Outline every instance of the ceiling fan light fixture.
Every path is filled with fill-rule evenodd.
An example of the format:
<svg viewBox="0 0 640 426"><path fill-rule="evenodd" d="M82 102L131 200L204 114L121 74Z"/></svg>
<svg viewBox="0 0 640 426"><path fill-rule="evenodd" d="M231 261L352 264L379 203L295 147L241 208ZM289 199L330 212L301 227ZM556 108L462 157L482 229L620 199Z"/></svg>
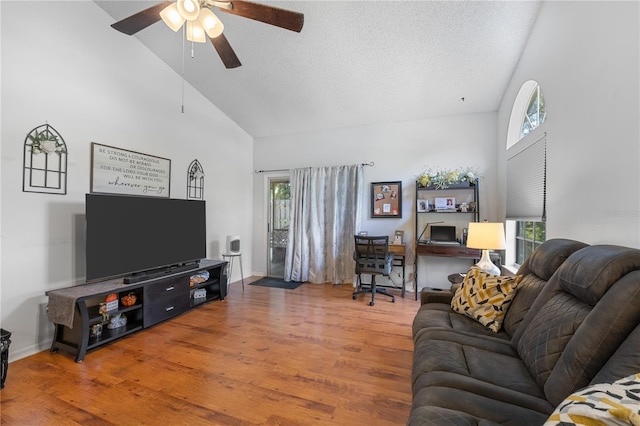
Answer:
<svg viewBox="0 0 640 426"><path fill-rule="evenodd" d="M202 43L206 42L206 34L204 29L201 24L197 21L187 21L186 32L186 36L187 40L194 42Z"/></svg>
<svg viewBox="0 0 640 426"><path fill-rule="evenodd" d="M181 28L185 21L185 19L178 10L176 3L172 3L161 11L160 15L165 24L175 32L177 32Z"/></svg>
<svg viewBox="0 0 640 426"><path fill-rule="evenodd" d="M224 29L224 25L220 20L211 10L207 8L203 8L200 13L199 20L200 23L207 35L211 38L216 38L222 33Z"/></svg>
<svg viewBox="0 0 640 426"><path fill-rule="evenodd" d="M193 21L197 19L199 15L200 11L200 5L198 0L177 0L176 4L180 15L188 21Z"/></svg>

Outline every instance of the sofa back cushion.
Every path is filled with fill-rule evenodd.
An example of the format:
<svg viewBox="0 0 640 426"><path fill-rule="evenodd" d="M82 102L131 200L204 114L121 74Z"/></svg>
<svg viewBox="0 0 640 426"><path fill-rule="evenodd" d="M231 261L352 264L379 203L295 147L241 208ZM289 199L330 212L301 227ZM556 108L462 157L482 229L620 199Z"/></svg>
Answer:
<svg viewBox="0 0 640 426"><path fill-rule="evenodd" d="M546 397L552 405L556 405L569 394L587 385L640 321L640 307L637 302L640 297L640 250L615 246L589 246L575 252L561 265L531 307L529 321L517 344L518 353L539 385L544 389Z"/></svg>
<svg viewBox="0 0 640 426"><path fill-rule="evenodd" d="M567 239L551 239L539 246L525 261L518 270L517 275L522 275L523 277L518 286L516 294L504 318L503 328L509 336L513 337L542 288L565 260L574 252L588 245L584 243Z"/></svg>
<svg viewBox="0 0 640 426"><path fill-rule="evenodd" d="M604 366L592 380L590 384L603 383L611 383L618 379L640 371L640 325L637 325L621 345L617 349L613 355L608 360Z"/></svg>

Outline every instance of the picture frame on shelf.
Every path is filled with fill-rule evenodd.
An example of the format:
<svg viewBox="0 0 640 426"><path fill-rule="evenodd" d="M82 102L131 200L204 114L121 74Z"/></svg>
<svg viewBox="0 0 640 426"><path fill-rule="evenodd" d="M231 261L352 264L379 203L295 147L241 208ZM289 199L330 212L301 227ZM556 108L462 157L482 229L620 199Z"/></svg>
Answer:
<svg viewBox="0 0 640 426"><path fill-rule="evenodd" d="M455 198L453 197L436 197L435 200L435 208L437 211L446 210L454 210L455 212L456 207Z"/></svg>
<svg viewBox="0 0 640 426"><path fill-rule="evenodd" d="M402 181L392 181L390 182L371 182L371 205L370 218L402 218Z"/></svg>
<svg viewBox="0 0 640 426"><path fill-rule="evenodd" d="M421 212L420 213L424 212L428 212L430 208L429 201L430 200L422 199L418 199L417 202L417 212Z"/></svg>

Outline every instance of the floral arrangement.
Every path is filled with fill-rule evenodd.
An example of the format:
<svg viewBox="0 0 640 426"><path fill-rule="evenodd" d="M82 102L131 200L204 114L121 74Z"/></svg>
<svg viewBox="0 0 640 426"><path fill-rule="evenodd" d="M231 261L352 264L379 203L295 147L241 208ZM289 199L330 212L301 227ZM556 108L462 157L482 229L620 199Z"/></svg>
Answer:
<svg viewBox="0 0 640 426"><path fill-rule="evenodd" d="M55 152L59 154L66 152L64 144L59 141L57 136L47 131L40 132L36 129L33 133L28 135L28 139L31 141L31 150L33 154L38 154L42 152L46 153L46 154Z"/></svg>
<svg viewBox="0 0 640 426"><path fill-rule="evenodd" d="M471 167L464 168L449 170L450 169L435 170L428 168L417 177L418 187L426 187L433 186L437 189L445 189L453 185L466 183L475 184L476 180L480 178L477 170Z"/></svg>

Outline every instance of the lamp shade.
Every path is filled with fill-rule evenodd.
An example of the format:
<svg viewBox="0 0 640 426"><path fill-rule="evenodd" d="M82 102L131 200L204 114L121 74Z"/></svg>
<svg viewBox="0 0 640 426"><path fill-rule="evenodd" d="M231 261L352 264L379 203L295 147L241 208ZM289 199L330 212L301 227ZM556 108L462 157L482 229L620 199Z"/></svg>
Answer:
<svg viewBox="0 0 640 426"><path fill-rule="evenodd" d="M204 29L200 24L199 21L187 21L186 32L186 37L189 41L202 43L206 42L206 35Z"/></svg>
<svg viewBox="0 0 640 426"><path fill-rule="evenodd" d="M163 9L160 13L160 15L165 24L175 32L177 32L181 28L185 21L185 19L179 12L177 7L177 3L172 3Z"/></svg>
<svg viewBox="0 0 640 426"><path fill-rule="evenodd" d="M478 222L473 222L469 224L468 232L467 247L472 248L486 250L498 250L505 249L505 238L504 227L502 223Z"/></svg>
<svg viewBox="0 0 640 426"><path fill-rule="evenodd" d="M198 0L177 0L177 8L182 17L183 17L188 21L192 21L197 19L199 15L200 9L200 5Z"/></svg>
<svg viewBox="0 0 640 426"><path fill-rule="evenodd" d="M223 24L220 20L211 10L207 8L203 8L200 13L199 19L198 19L204 30L210 38L214 38L219 36L223 32L224 28Z"/></svg>

